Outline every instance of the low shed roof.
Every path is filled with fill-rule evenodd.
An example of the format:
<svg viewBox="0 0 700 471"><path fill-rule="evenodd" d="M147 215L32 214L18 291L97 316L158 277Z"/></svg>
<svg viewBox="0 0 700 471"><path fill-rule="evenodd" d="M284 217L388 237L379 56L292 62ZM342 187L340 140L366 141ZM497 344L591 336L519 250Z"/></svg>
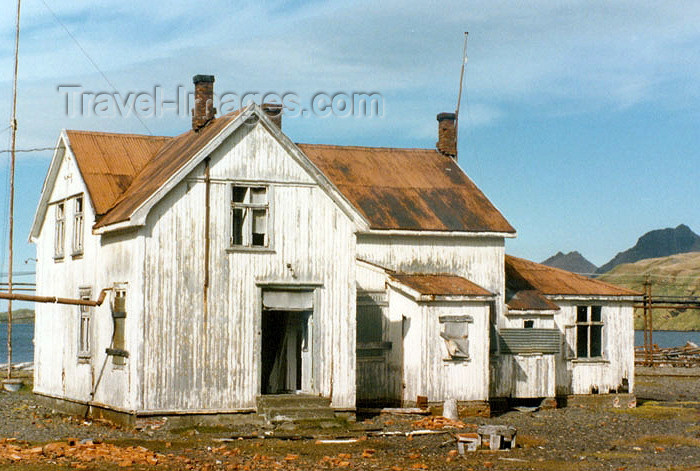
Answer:
<svg viewBox="0 0 700 471"><path fill-rule="evenodd" d="M492 293L467 279L459 276L448 274L407 274L395 273L390 275L391 278L423 295L432 296L492 296Z"/></svg>
<svg viewBox="0 0 700 471"><path fill-rule="evenodd" d="M581 295L604 296L637 296L641 293L563 270L547 266L520 258L506 255L505 259L506 281L507 289L513 292L534 289L546 295Z"/></svg>

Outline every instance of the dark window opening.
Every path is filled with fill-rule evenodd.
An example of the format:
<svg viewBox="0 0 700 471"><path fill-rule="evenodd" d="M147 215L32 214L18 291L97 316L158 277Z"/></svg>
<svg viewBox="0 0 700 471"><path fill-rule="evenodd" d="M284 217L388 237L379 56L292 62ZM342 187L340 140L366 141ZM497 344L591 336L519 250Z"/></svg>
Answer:
<svg viewBox="0 0 700 471"><path fill-rule="evenodd" d="M268 187L259 187L232 185L231 212L231 246L246 247L269 247L269 229L268 225L269 213Z"/></svg>
<svg viewBox="0 0 700 471"><path fill-rule="evenodd" d="M603 333L602 310L602 306L577 306L576 339L576 350L578 358L601 358L603 355Z"/></svg>
<svg viewBox="0 0 700 471"><path fill-rule="evenodd" d="M535 328L534 327L534 320L524 320L524 328L529 329Z"/></svg>

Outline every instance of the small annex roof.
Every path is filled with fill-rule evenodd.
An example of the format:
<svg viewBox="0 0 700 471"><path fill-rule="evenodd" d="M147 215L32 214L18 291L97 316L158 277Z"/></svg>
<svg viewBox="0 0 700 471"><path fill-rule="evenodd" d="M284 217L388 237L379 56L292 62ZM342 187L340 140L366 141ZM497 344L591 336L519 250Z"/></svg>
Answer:
<svg viewBox="0 0 700 471"><path fill-rule="evenodd" d="M451 158L431 149L416 149L296 144L367 220L372 230L446 231L486 233L490 232L514 234L515 230L503 216Z"/></svg>
<svg viewBox="0 0 700 471"><path fill-rule="evenodd" d="M506 285L508 291L515 293L525 290L536 290L545 295L558 295L579 296L583 295L598 296L639 296L641 293L559 269L512 256L506 254L505 259Z"/></svg>
<svg viewBox="0 0 700 471"><path fill-rule="evenodd" d="M514 293L507 292L506 297L506 303L509 309L513 311L555 311L561 309L558 305L546 298L540 291L534 290L521 290Z"/></svg>
<svg viewBox="0 0 700 471"><path fill-rule="evenodd" d="M112 207L117 200L130 186L136 176L159 151L163 146L173 138L167 137L85 131L65 130L71 150L76 160L94 208L97 215L103 215Z"/></svg>
<svg viewBox="0 0 700 471"><path fill-rule="evenodd" d="M424 296L492 296L494 294L461 276L449 274L417 274L391 273L390 278L400 283Z"/></svg>

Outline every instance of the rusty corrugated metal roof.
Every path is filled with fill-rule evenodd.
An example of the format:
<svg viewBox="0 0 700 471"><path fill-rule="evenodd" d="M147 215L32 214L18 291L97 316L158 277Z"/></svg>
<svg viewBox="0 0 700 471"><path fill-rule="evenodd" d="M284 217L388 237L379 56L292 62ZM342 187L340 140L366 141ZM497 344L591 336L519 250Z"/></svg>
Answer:
<svg viewBox="0 0 700 471"><path fill-rule="evenodd" d="M514 229L471 180L467 177L454 160L432 149L410 149L298 144L300 148L369 222L372 229L387 230L417 230L514 233Z"/></svg>
<svg viewBox="0 0 700 471"><path fill-rule="evenodd" d="M149 160L172 138L140 135L67 130L66 133L70 142L71 149L74 155L86 185L91 200L98 215L106 213L120 196L127 190L134 178L144 167Z"/></svg>
<svg viewBox="0 0 700 471"><path fill-rule="evenodd" d="M637 292L566 271L508 255L505 256L506 283L508 290L515 292L535 289L546 295L587 295L610 296L637 296L642 294Z"/></svg>
<svg viewBox="0 0 700 471"><path fill-rule="evenodd" d="M463 173L454 160L431 149L403 149L299 144L300 148L369 222L372 229L385 229L515 233L514 229L469 178ZM213 120L199 132L188 131L173 138L70 131L71 143L99 214L105 214L96 224L96 228L128 220L136 210L230 122L239 112L235 112Z"/></svg>
<svg viewBox="0 0 700 471"><path fill-rule="evenodd" d="M522 290L515 292L510 298L508 293L506 297L506 302L510 310L527 311L545 311L560 310L559 306L546 298L543 294L536 290Z"/></svg>
<svg viewBox="0 0 700 471"><path fill-rule="evenodd" d="M448 274L410 274L394 273L389 276L393 279L423 295L448 296L491 296L492 293L465 278L459 276Z"/></svg>
<svg viewBox="0 0 700 471"><path fill-rule="evenodd" d="M236 111L210 121L204 128L196 132L190 130L172 139L151 159L147 163L134 179L129 187L116 202L113 207L95 226L97 228L128 220L133 213L142 204L162 186L199 151L205 146L238 115L240 111Z"/></svg>

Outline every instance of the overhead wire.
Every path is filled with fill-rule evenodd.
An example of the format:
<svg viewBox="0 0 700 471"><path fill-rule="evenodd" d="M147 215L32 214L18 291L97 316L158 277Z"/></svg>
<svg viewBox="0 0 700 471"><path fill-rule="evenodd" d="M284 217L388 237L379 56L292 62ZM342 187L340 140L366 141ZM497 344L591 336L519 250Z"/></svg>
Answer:
<svg viewBox="0 0 700 471"><path fill-rule="evenodd" d="M95 69L116 93L117 89L101 69L66 26L49 6L45 0L41 0L42 3L68 35ZM153 133L141 118L137 112L135 115L138 120L148 132L151 136Z"/></svg>

